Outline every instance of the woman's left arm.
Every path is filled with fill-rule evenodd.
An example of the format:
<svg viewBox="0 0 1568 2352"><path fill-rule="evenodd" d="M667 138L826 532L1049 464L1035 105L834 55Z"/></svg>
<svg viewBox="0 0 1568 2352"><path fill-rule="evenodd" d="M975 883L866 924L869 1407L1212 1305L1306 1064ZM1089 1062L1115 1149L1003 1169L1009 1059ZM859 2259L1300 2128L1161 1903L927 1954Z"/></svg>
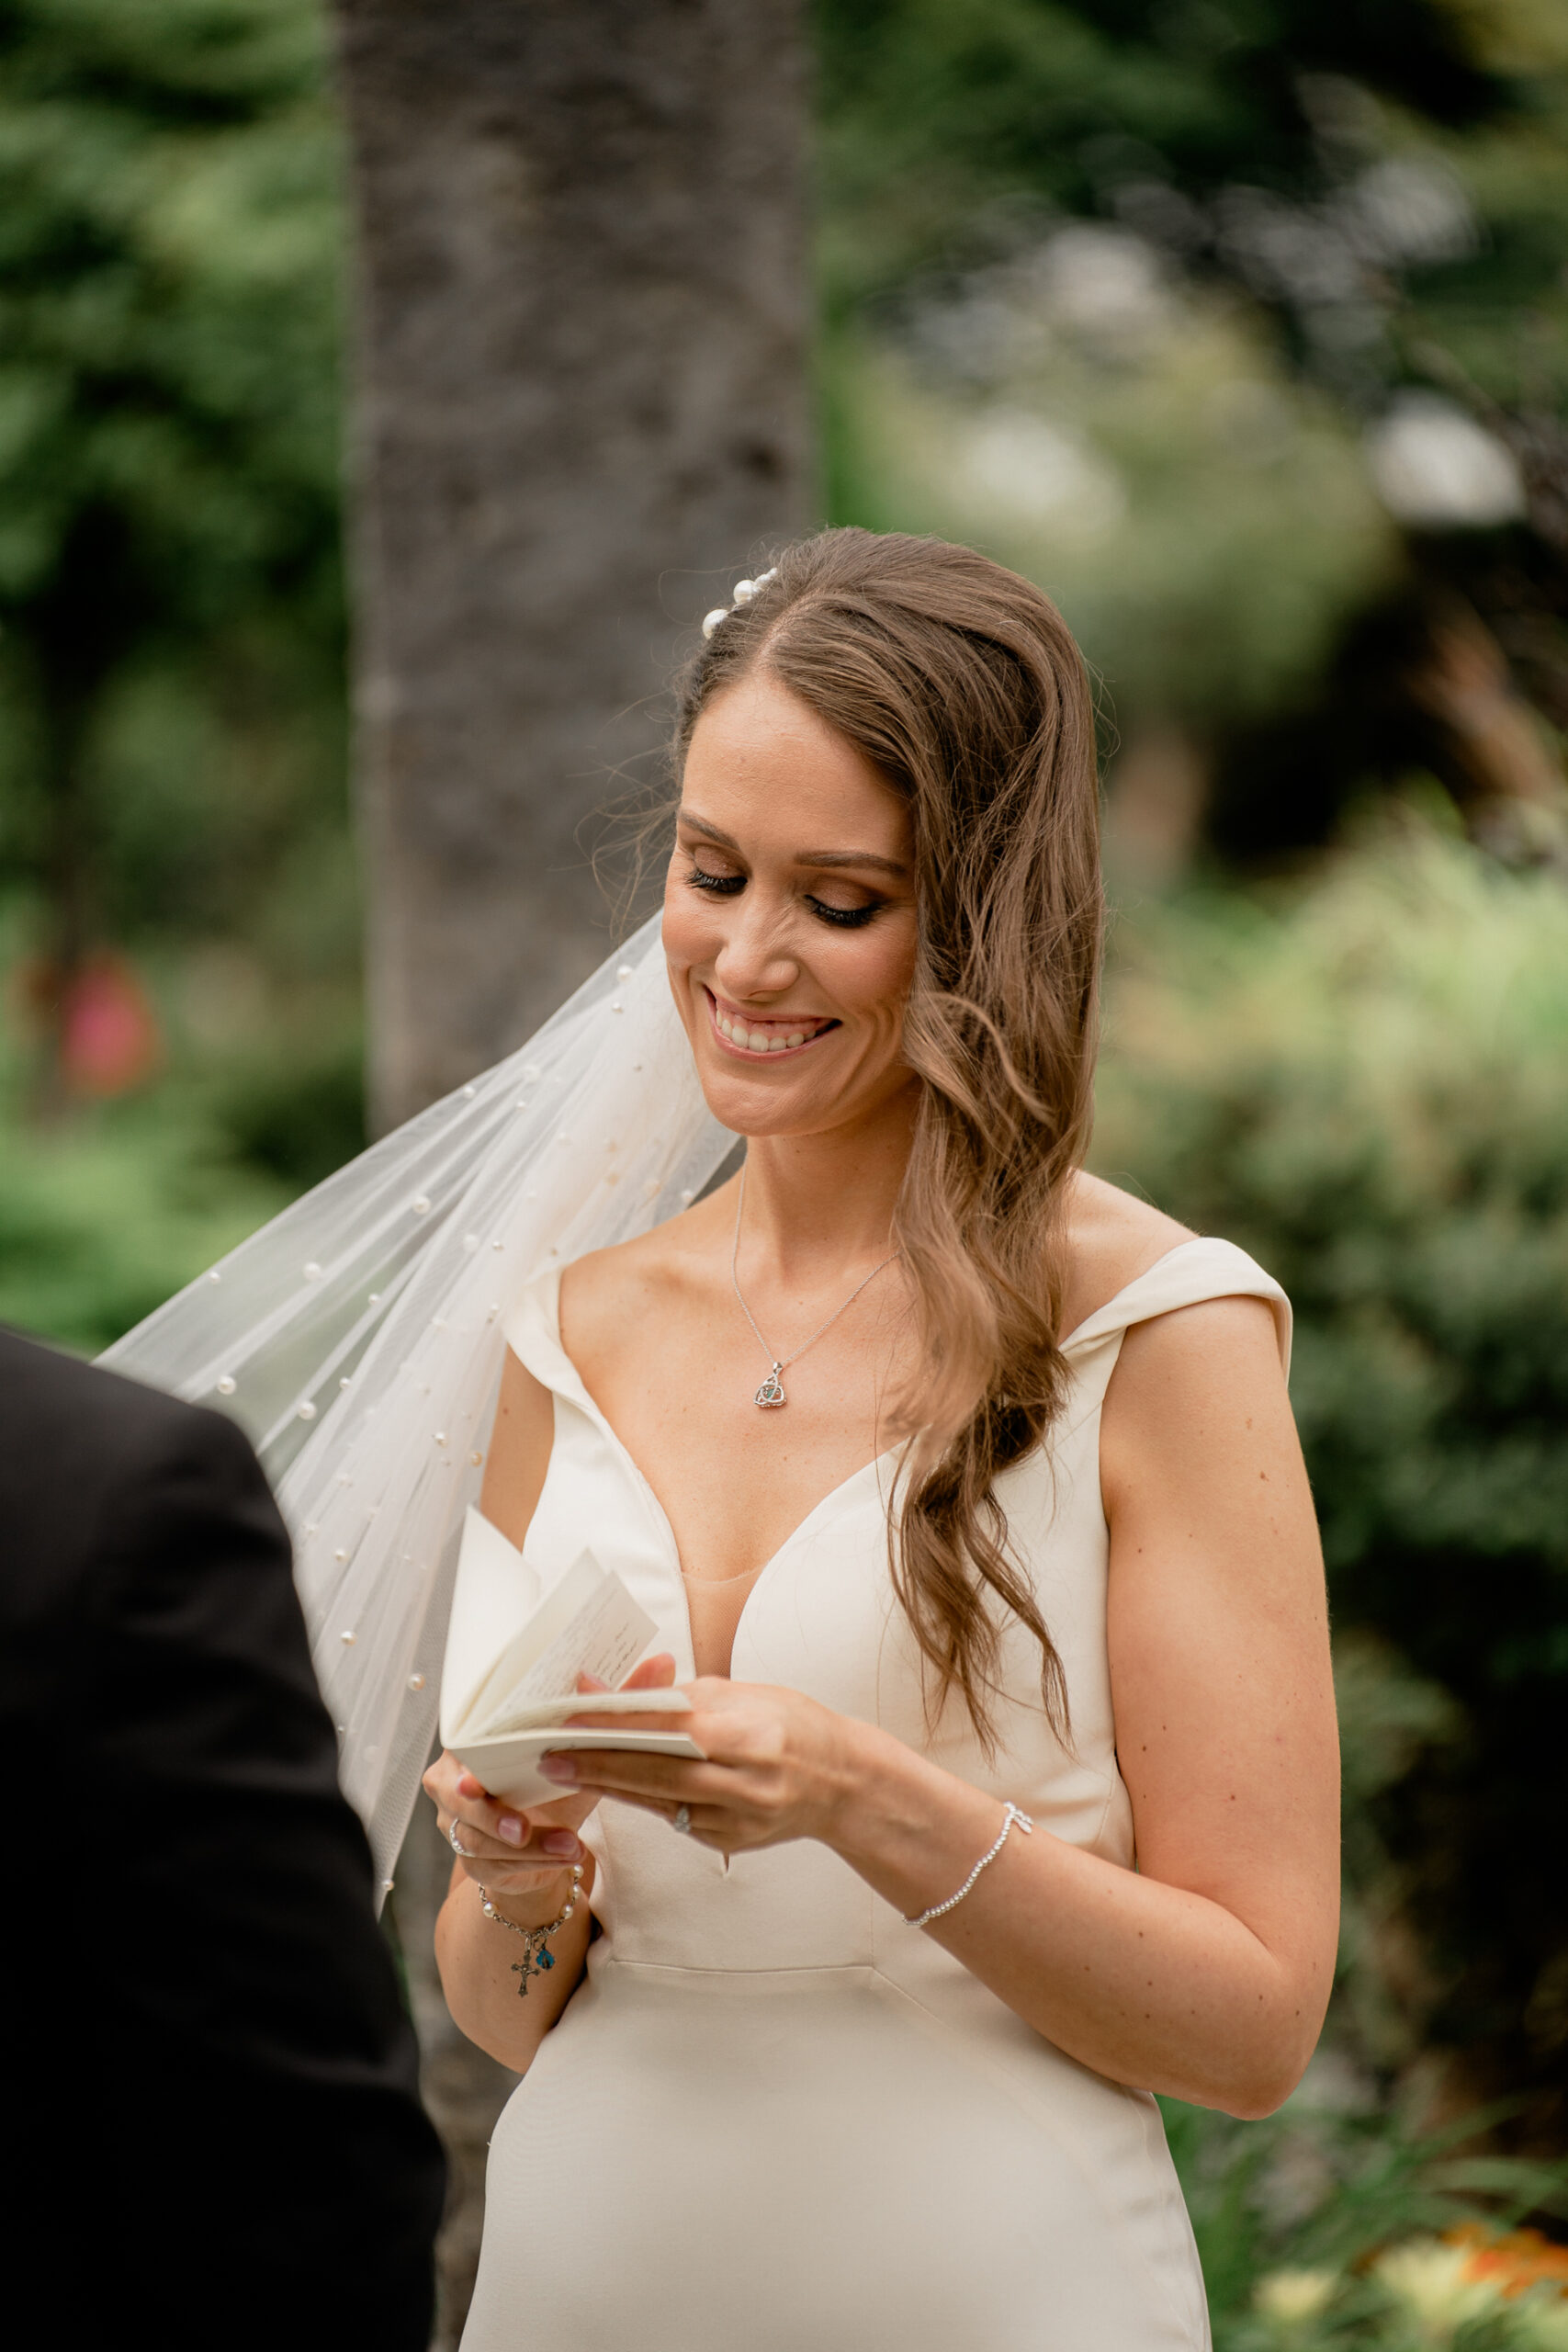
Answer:
<svg viewBox="0 0 1568 2352"><path fill-rule="evenodd" d="M1337 1753L1324 1587L1314 1515L1267 1307L1257 1300L1224 1299L1182 1309L1129 1330L1105 1403L1100 1469L1111 1533L1109 1640L1119 1758L1133 1805L1139 1862L1135 1873L1038 1830L1013 1835L963 1903L925 1929L1058 2048L1111 2078L1252 2118L1273 2110L1298 2081L1317 2039L1333 1977L1337 1911ZM697 1736L710 1764L607 1756L550 1761L665 1814L683 1799L705 1841L735 1849L808 1835L828 1843L905 1915L916 1914L954 1892L1001 1826L998 1803L881 1732L792 1692L707 1680L693 1685Z"/></svg>
<svg viewBox="0 0 1568 2352"><path fill-rule="evenodd" d="M1119 1761L1134 1809L1136 1873L1045 1837L1014 1838L964 1904L930 1930L1023 2017L1072 2055L1113 2078L1251 2118L1272 2111L1296 2085L1316 2043L1334 1976L1338 1908L1338 1756L1323 1574L1315 1521L1268 1308L1258 1300L1209 1301L1132 1328L1125 1340L1101 1419L1101 1479L1111 1532L1108 1635Z"/></svg>

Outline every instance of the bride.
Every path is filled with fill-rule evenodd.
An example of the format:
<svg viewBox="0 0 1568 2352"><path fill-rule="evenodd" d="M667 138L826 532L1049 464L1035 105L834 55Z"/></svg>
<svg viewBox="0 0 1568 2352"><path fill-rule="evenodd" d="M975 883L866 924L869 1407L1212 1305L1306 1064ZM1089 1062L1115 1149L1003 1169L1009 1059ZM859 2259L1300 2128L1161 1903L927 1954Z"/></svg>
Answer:
<svg viewBox="0 0 1568 2352"><path fill-rule="evenodd" d="M524 2078L496 2129L468 2352L1145 2352L1208 2343L1201 2278L1153 2092L1259 2117L1288 2095L1314 2048L1332 1979L1337 1894L1336 1748L1321 1565L1283 1375L1290 1315L1279 1285L1247 1257L1085 1174L1100 921L1092 724L1082 664L1058 614L1032 585L961 548L844 529L795 545L716 618L682 692L681 796L661 925L669 989L707 1109L748 1147L741 1173L642 1235L552 1261L513 1297L480 1508L547 1570L589 1540L658 1623L660 1650L633 1679L661 1686L707 1761L592 1749L549 1759L558 1802L509 1810L445 1754L424 1781L457 1858L437 1944L448 2004L465 2032Z"/></svg>
<svg viewBox="0 0 1568 2352"><path fill-rule="evenodd" d="M255 1439L285 1513L344 1773L388 1886L430 1747L459 1533L470 1497L548 1583L589 1542L658 1628L640 1669L705 1761L589 1748L555 1759L558 1800L520 1813L442 1757L425 1781L456 1857L437 1950L453 2015L523 2080L496 2129L468 2352L1189 2352L1209 2341L1200 2270L1153 2092L1258 2116L1296 2083L1320 2029L1336 1953L1336 1749L1321 1564L1283 1380L1290 1309L1255 1262L1085 1174L1100 920L1091 717L1081 662L1055 609L1030 584L961 548L844 529L795 545L716 616L681 695L681 800L663 913L523 1047L299 1200L108 1351L114 1366L237 1414ZM743 1173L703 1194L740 1134Z"/></svg>

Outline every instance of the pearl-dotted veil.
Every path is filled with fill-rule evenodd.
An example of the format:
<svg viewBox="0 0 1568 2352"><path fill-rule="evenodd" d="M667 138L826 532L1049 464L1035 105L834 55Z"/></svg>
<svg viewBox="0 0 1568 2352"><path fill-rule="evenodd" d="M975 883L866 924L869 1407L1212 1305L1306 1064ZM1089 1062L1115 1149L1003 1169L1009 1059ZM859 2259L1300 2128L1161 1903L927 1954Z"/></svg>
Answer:
<svg viewBox="0 0 1568 2352"><path fill-rule="evenodd" d="M338 1732L344 1788L367 1824L383 1886L389 1879L431 1747L461 1516L478 1491L499 1386L506 1315L534 1272L642 1232L691 1202L735 1141L707 1112L670 992L655 920L602 967L522 1049L413 1119L300 1199L107 1351L103 1365L233 1414L255 1442L294 1539L297 1577L319 1679Z"/></svg>

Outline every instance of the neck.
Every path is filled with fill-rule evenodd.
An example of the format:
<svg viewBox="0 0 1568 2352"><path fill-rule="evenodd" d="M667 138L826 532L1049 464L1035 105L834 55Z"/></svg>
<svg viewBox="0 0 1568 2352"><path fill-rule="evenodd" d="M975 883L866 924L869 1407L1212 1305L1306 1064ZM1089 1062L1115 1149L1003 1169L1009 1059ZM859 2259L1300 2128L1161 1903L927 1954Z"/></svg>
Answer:
<svg viewBox="0 0 1568 2352"><path fill-rule="evenodd" d="M809 1285L829 1269L847 1269L887 1255L892 1217L908 1163L919 1096L913 1083L891 1102L852 1125L805 1136L753 1137L748 1142L744 1213L746 1261L784 1282Z"/></svg>

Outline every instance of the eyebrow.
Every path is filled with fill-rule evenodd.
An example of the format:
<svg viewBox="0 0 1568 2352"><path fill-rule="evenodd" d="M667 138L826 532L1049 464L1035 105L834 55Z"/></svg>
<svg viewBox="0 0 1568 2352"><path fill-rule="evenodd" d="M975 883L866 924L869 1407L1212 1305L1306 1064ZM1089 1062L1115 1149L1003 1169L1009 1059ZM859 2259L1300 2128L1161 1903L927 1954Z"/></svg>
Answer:
<svg viewBox="0 0 1568 2352"><path fill-rule="evenodd" d="M807 866L824 868L869 867L900 878L907 877L908 868L903 863L867 852L828 850L809 850L796 853L795 863ZM740 854L740 845L720 828L683 808L679 815L679 820L716 842Z"/></svg>

